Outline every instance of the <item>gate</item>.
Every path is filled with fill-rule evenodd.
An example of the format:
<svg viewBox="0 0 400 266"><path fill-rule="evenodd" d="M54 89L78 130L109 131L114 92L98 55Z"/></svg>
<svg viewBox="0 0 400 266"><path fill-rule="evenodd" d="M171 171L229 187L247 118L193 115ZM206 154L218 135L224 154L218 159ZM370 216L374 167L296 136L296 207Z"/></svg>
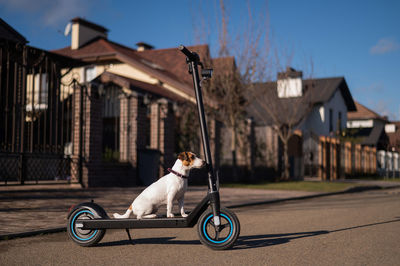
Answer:
<svg viewBox="0 0 400 266"><path fill-rule="evenodd" d="M73 119L73 93L76 82L61 84L61 69L79 64L74 60L25 45L0 38L0 172L0 184L12 184L37 183L41 181L60 180L69 181L71 176L72 133Z"/></svg>

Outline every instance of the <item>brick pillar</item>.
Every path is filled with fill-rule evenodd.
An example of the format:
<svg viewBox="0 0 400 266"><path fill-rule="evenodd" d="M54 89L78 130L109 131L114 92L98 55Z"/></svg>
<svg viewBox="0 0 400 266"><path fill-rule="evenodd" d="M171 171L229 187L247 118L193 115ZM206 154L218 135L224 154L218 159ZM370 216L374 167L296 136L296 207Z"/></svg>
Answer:
<svg viewBox="0 0 400 266"><path fill-rule="evenodd" d="M145 148L145 126L146 108L143 104L143 100L141 96L132 95L128 96L125 95L121 95L120 100L120 160L124 162L129 162L133 167L137 168L138 150Z"/></svg>
<svg viewBox="0 0 400 266"><path fill-rule="evenodd" d="M129 124L128 113L129 98L126 95L122 94L119 99L120 99L120 142L119 146L120 154L120 161L123 162L128 162L129 160L129 154L128 156L129 151L128 144L130 128Z"/></svg>
<svg viewBox="0 0 400 266"><path fill-rule="evenodd" d="M375 174L373 175L377 174L377 152L375 147L373 147L371 153L372 151L372 174Z"/></svg>
<svg viewBox="0 0 400 266"><path fill-rule="evenodd" d="M319 146L318 144L319 154L318 158L319 160L319 169L318 174L321 180L326 180L326 146L325 137L320 137L319 140Z"/></svg>
<svg viewBox="0 0 400 266"><path fill-rule="evenodd" d="M80 162L79 160L80 150L80 137L81 123L80 119L81 111L81 88L75 84L74 87L72 106L73 106L72 115L72 138L73 148L71 158L71 182L76 183L80 182L79 178L80 172L79 166Z"/></svg>
<svg viewBox="0 0 400 266"><path fill-rule="evenodd" d="M361 168L361 146L360 144L356 144L355 147L355 168L356 174L360 174L362 169Z"/></svg>
<svg viewBox="0 0 400 266"><path fill-rule="evenodd" d="M352 164L351 147L352 146L351 142L345 142L345 174L348 175L346 176L351 175Z"/></svg>
<svg viewBox="0 0 400 266"><path fill-rule="evenodd" d="M72 178L73 181L78 181L85 187L93 186L96 182L96 176L101 171L102 155L102 106L101 99L98 98L97 87L89 86L86 94L85 92L81 98L81 93L86 89L84 88L76 87L74 93L74 116L73 139L74 145L72 159L73 157L72 167L73 171ZM79 176L79 155L82 151L82 179L78 180Z"/></svg>
<svg viewBox="0 0 400 266"><path fill-rule="evenodd" d="M321 138L319 138L318 145L318 174L317 172L318 177L322 180L323 171L322 170L323 154L323 144Z"/></svg>
<svg viewBox="0 0 400 266"><path fill-rule="evenodd" d="M171 167L175 160L174 155L174 150L175 146L174 139L174 117L171 104L166 99L161 99L151 104L151 122L150 120L151 127L150 131L151 137L150 145L152 149L155 149L160 151L162 155L161 160L160 172L160 176L164 174L164 170L162 166L163 165L166 167Z"/></svg>

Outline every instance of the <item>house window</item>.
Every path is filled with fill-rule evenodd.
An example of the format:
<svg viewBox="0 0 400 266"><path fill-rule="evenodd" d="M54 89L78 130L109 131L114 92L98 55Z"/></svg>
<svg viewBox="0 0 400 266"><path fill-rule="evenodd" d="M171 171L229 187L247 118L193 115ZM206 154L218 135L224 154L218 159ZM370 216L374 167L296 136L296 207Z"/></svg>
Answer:
<svg viewBox="0 0 400 266"><path fill-rule="evenodd" d="M26 109L28 112L44 110L47 109L48 101L48 86L47 73L37 74L33 75L31 74L27 75L27 80L26 101Z"/></svg>
<svg viewBox="0 0 400 266"><path fill-rule="evenodd" d="M331 109L329 109L329 132L333 132L333 110Z"/></svg>
<svg viewBox="0 0 400 266"><path fill-rule="evenodd" d="M95 78L96 76L96 67L94 66L89 67L85 68L85 82L89 82Z"/></svg>

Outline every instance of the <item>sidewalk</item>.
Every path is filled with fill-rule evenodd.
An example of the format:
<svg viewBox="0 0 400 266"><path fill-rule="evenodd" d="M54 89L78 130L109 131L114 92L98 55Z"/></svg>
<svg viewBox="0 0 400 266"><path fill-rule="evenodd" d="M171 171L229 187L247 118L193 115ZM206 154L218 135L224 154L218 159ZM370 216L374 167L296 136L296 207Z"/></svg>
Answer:
<svg viewBox="0 0 400 266"><path fill-rule="evenodd" d="M71 206L84 202L93 200L102 206L110 216L115 212L122 213L125 211L133 200L144 188L106 188L82 189L78 186L73 186L66 184L61 185L49 185L0 187L0 211L1 215L0 224L0 239L10 236L14 234L32 232L40 230L46 230L42 232L64 231L67 223L67 215ZM261 204L268 202L273 202L337 194L339 193L326 193L295 191L244 189L234 188L220 188L221 200L221 205L229 207L236 207ZM185 207L187 213L196 206L207 193L207 187L190 187L185 196ZM393 183L385 182L381 184L371 183L371 186L363 187L363 189L370 189L398 187L399 183ZM175 203L174 212L179 212Z"/></svg>

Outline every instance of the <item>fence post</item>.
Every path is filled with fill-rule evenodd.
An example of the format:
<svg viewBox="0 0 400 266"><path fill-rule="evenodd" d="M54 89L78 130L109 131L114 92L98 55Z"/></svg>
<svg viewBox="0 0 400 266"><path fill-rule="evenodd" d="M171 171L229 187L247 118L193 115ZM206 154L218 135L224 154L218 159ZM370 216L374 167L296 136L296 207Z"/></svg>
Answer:
<svg viewBox="0 0 400 266"><path fill-rule="evenodd" d="M23 152L21 152L19 156L19 174L20 184L23 186L26 178L26 170L25 172L26 166L25 157Z"/></svg>

